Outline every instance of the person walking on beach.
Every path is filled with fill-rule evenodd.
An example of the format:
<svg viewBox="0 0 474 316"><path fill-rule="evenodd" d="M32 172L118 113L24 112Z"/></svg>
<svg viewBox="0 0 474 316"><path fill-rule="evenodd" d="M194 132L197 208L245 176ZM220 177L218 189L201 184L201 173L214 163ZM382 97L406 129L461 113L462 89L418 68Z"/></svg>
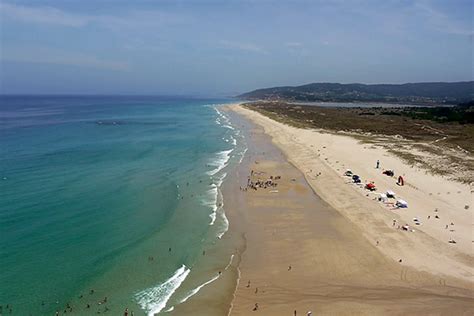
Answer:
<svg viewBox="0 0 474 316"><path fill-rule="evenodd" d="M377 159L376 165L376 169L379 169L380 163L379 159L378 161Z"/></svg>

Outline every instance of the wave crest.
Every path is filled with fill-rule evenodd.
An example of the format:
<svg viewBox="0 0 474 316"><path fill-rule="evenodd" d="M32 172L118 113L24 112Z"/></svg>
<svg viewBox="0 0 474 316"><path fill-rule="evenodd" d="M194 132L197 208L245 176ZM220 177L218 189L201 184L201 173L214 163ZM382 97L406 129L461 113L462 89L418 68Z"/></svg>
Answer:
<svg viewBox="0 0 474 316"><path fill-rule="evenodd" d="M176 270L172 277L171 277L163 283L154 287L143 290L139 292L135 295L135 299L142 309L146 311L148 316L152 316L158 313L165 308L168 301L175 291L179 288L182 283L187 277L191 270L184 265L177 270Z"/></svg>

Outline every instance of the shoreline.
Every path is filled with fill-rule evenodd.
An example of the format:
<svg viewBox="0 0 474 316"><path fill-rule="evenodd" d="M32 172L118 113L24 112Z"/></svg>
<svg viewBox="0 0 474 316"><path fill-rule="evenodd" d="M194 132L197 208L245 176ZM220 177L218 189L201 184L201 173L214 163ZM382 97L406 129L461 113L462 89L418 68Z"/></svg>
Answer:
<svg viewBox="0 0 474 316"><path fill-rule="evenodd" d="M234 227L239 220L239 216L227 210L230 206L239 204L242 197L234 193L239 190L238 172L245 164L245 154L239 159L242 150L246 150L243 142L229 154L231 158L222 169L227 174L219 183L218 189L220 197L216 203L217 210L215 214L217 218L215 222L219 222L226 218L228 223L227 231L216 234L215 241L211 241L212 246L206 249L206 265L201 264L200 270L193 277L203 279L198 273L204 271L211 279L202 282L192 291L199 290L188 296L185 300L174 306L174 309L166 314L171 315L197 315L210 316L227 314L230 307L238 280L238 267L240 263L240 255L245 249L245 244L239 230ZM229 118L230 114L226 111L223 125L237 129L240 117ZM238 142L242 142L242 137L238 134ZM220 106L218 113L224 110Z"/></svg>
<svg viewBox="0 0 474 316"><path fill-rule="evenodd" d="M244 209L246 205L229 205L226 209L230 223L229 232L241 229L247 241L247 248L242 250L240 263L237 268L243 281L238 283L228 315L244 315L250 311L252 306L251 301L255 296L248 293L245 283L248 277L264 284L259 290L263 298L259 297L259 314L284 315L294 312L289 303L305 301L305 308L326 312L349 313L351 307L361 313L387 312L386 308L395 313L415 311L421 312L425 307L422 301L430 300L436 296L441 303L431 306L431 312L453 310L464 312L470 307L467 303L472 297L472 275L459 273L445 273L451 269L457 269L463 265L463 260L455 261L459 266L452 266L450 261L433 270L434 263L426 267L407 255L409 251L403 254L406 259L402 264L397 262L391 253L384 248L374 245L375 240L371 234L361 229L360 225L346 209L328 196L328 191L334 192L334 186L325 191L319 187L324 175L331 179L337 177L337 172L330 173L329 166L322 170L323 176L318 177L306 170L308 166L301 165L301 161L295 161L294 157L301 148L283 146L279 137L283 137L287 130L281 130L283 124L272 121L262 115L236 105L230 105L226 109L238 114L256 126L247 133L254 138L267 137L269 152L259 154L249 148L246 157L248 166L244 167L243 163L238 167L243 173L245 168L256 167L252 160L259 159L263 160L257 167L275 171L287 170L289 174L301 174L295 177L297 183L282 183L286 193L277 195L291 195L278 198L284 207L277 214L282 217L298 200L305 200L301 206L301 214L309 221L313 221L316 213L308 213L315 201L331 210L324 219L330 223L337 222L332 229L328 229L325 236L315 236L316 232L308 231L292 231L282 240L273 240L273 243L278 244L279 256L274 259L275 247L270 243L274 236L266 236L265 228L275 222L275 218L270 217L272 203L263 192L244 193L248 209ZM357 240L354 255L373 259L378 263L365 262L371 269L355 265L342 269L337 261L318 262L317 269L305 262L308 252L326 250L327 256L340 259L346 256L338 247L347 248L345 244L338 241L336 249L327 249L325 243L334 243L340 237L342 241L348 235L352 236L351 243ZM297 265L307 266L308 270L300 275L285 280L287 286L295 286L295 291L299 289L299 294L276 292L278 281L266 274L277 273L278 278L285 274L283 266L275 267L272 259L279 260L288 256L291 248L286 249L283 244L292 238L297 245L310 245L311 251L291 255ZM391 231L383 233L379 236L382 245L393 243ZM341 305L339 301L346 301L347 297L331 296L336 287L338 291L349 292L352 299ZM374 203L358 192L351 192L350 197L357 201L363 200L363 204ZM306 223L287 217L283 223L290 225L294 224L304 230ZM423 238L416 241L433 243L428 234L422 233ZM365 295L377 297L369 305L364 302ZM252 258L260 256L254 248L261 252L269 252L264 258ZM305 280L313 278L316 282L314 286L307 285ZM387 301L388 289L399 296L395 295ZM254 214L264 208L268 214ZM415 254L416 259L422 257L427 252ZM342 188L356 191L345 183ZM311 302L317 302L318 308L310 306ZM269 154L273 145L275 149L273 156ZM335 275L326 278L328 270ZM331 234L337 234L338 238L330 238ZM449 291L460 296L449 296ZM408 303L410 297L408 307L397 307ZM395 240L401 245L405 240ZM255 271L265 276L256 276ZM298 309L298 316L304 310ZM270 296L264 292L274 292ZM280 136L275 135L277 128ZM263 140L260 144L266 148ZM261 259L267 262L263 266ZM454 256L459 260L459 253ZM308 238L297 238L304 235ZM284 129L292 129L288 125ZM318 221L313 225L321 225ZM257 132L260 128L261 136ZM325 308L319 307L323 303ZM321 238L326 241L321 243ZM311 258L317 261L321 259Z"/></svg>

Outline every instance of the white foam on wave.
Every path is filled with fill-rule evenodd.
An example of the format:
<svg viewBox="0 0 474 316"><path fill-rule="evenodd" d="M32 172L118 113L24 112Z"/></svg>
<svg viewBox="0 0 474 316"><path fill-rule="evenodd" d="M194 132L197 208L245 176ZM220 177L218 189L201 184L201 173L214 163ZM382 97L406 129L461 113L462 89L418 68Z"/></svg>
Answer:
<svg viewBox="0 0 474 316"><path fill-rule="evenodd" d="M231 156L230 155L233 150L234 149L230 149L228 150L221 151L217 153L216 154L216 158L208 165L215 167L214 169L207 172L208 175L214 175L220 171L227 166L227 162L228 162Z"/></svg>
<svg viewBox="0 0 474 316"><path fill-rule="evenodd" d="M232 136L230 136L232 145L236 146L237 144L237 143L236 139Z"/></svg>
<svg viewBox="0 0 474 316"><path fill-rule="evenodd" d="M213 180L217 183L217 188L219 188L223 181L226 176L226 173L216 176L219 172L227 166L229 161L231 157L231 152L237 148L237 137L240 137L241 133L239 129L235 129L229 117L223 113L218 109L218 105L213 107L217 114L216 122L220 122L218 124L223 127L229 129L233 131L229 138L223 138L225 142L229 143L230 141L233 146L233 149L227 151L223 151L217 154L219 155L216 161L217 163L216 168L208 172L207 174L213 176ZM210 215L211 219L211 226L215 223L218 215L222 220L222 226L218 228L217 237L220 238L226 233L229 227L229 223L228 219L225 214L222 203L219 208L213 208L212 214ZM245 148L241 154L239 163L241 163L247 149ZM218 197L218 191L215 197L216 204Z"/></svg>
<svg viewBox="0 0 474 316"><path fill-rule="evenodd" d="M174 306L171 306L171 307L163 311L166 312L170 312L174 310Z"/></svg>
<svg viewBox="0 0 474 316"><path fill-rule="evenodd" d="M235 254L232 254L229 262L225 268L224 270L227 270L229 268L233 261L234 255Z"/></svg>
<svg viewBox="0 0 474 316"><path fill-rule="evenodd" d="M215 110L219 116L224 122L224 124L223 125L220 119L219 121L219 125L221 125L226 128L233 130L235 130L235 129L232 125L229 118L218 109L217 106L213 108L215 109Z"/></svg>
<svg viewBox="0 0 474 316"><path fill-rule="evenodd" d="M210 226L214 225L216 218L216 212L214 211L209 215L211 219L211 222L209 224Z"/></svg>
<svg viewBox="0 0 474 316"><path fill-rule="evenodd" d="M223 205L223 202L221 202L220 207L217 206L218 204L219 195L220 191L219 189L225 178L227 174L228 173L223 173L220 175L215 177L214 179L215 183L212 184L210 189L206 191L206 195L205 195L204 199L201 200L202 205L205 206L209 207L213 210L212 211L209 215L212 221L208 224L213 226L216 220L217 214L218 209L221 209Z"/></svg>
<svg viewBox="0 0 474 316"><path fill-rule="evenodd" d="M221 118L227 119L227 118L220 110L219 112L218 105L217 105L213 107L214 109Z"/></svg>
<svg viewBox="0 0 474 316"><path fill-rule="evenodd" d="M222 185L223 181L225 178L227 174L227 173L223 172L225 173L220 174L219 176L215 176L214 179L214 180L217 184L218 188L219 187Z"/></svg>
<svg viewBox="0 0 474 316"><path fill-rule="evenodd" d="M179 303L183 303L187 301L188 299L196 294L205 286L213 282L219 278L219 275L217 275L212 278L194 289L189 292L184 298L179 301Z"/></svg>
<svg viewBox="0 0 474 316"><path fill-rule="evenodd" d="M218 279L221 275L219 274L217 274L209 280L200 285L189 292L188 293L184 298L179 301L179 303L183 303L187 301L190 298L199 292L202 288ZM230 266L232 263L234 256L234 254L232 254L229 262L225 268L224 270L227 270Z"/></svg>
<svg viewBox="0 0 474 316"><path fill-rule="evenodd" d="M146 311L148 316L152 316L160 312L166 305L168 301L175 291L179 288L182 283L187 277L191 270L184 265L175 272L172 277L171 277L163 283L154 287L149 288L141 291L135 294L135 299L142 309Z"/></svg>
<svg viewBox="0 0 474 316"><path fill-rule="evenodd" d="M213 212L209 215L211 219L211 221L209 225L213 225L216 219L217 205L218 193L218 189L217 185L213 184L212 184L210 189L207 191L205 196L203 200L201 200L202 205L206 206L211 207L212 211Z"/></svg>
<svg viewBox="0 0 474 316"><path fill-rule="evenodd" d="M247 153L248 148L245 148L241 154L241 156L239 160L239 164L240 164L245 156L246 151Z"/></svg>
<svg viewBox="0 0 474 316"><path fill-rule="evenodd" d="M221 229L220 230L217 234L217 238L221 239L223 236L228 230L229 226L229 222L227 217L226 216L224 210L222 213L221 211L222 220L223 224Z"/></svg>

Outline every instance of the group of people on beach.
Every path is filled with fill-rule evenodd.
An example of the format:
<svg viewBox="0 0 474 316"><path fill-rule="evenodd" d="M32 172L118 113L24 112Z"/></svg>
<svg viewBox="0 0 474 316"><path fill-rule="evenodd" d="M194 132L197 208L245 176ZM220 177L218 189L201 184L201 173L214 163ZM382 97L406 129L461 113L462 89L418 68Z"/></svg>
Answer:
<svg viewBox="0 0 474 316"><path fill-rule="evenodd" d="M271 176L266 180L256 179L258 180L254 181L252 179L255 174L259 174L258 175L262 174L261 172L257 172L253 170L251 170L251 172L247 179L247 183L246 187L240 187L240 190L246 192L249 188L254 190L257 191L259 187L265 189L269 188L273 188L277 187L278 183L275 181L281 179L281 176Z"/></svg>

